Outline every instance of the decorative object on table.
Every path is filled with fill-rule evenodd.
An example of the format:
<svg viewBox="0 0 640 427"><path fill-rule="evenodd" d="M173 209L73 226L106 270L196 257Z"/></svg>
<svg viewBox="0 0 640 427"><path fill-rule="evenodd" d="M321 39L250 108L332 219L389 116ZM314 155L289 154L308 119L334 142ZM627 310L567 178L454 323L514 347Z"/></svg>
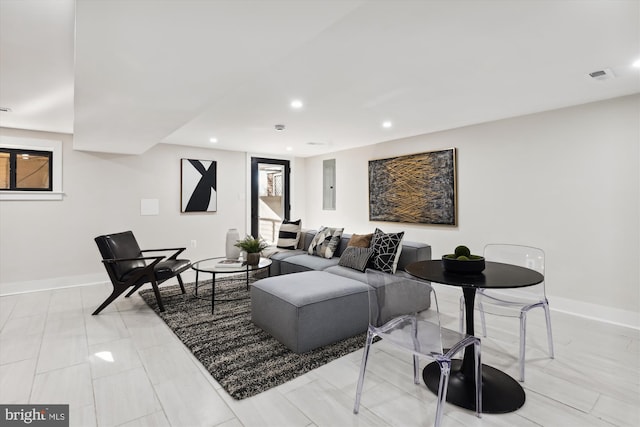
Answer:
<svg viewBox="0 0 640 427"><path fill-rule="evenodd" d="M181 159L181 212L217 212L217 201L216 162L211 160Z"/></svg>
<svg viewBox="0 0 640 427"><path fill-rule="evenodd" d="M286 219L282 221L279 230L277 243L276 247L283 249L296 249L300 238L301 230L301 219L294 221L290 221Z"/></svg>
<svg viewBox="0 0 640 427"><path fill-rule="evenodd" d="M269 246L265 241L259 238L255 238L252 236L248 235L242 240L240 240L235 243L235 246L246 252L246 261L248 265L256 265L259 263L261 252Z"/></svg>
<svg viewBox="0 0 640 427"><path fill-rule="evenodd" d="M163 296L168 310L160 313L152 289L140 291L140 296L170 328L232 398L239 400L253 396L284 383L345 355L362 349L365 342L365 333L301 354L294 353L251 321L251 301L245 283L245 274L216 287L216 297L236 300L217 305L213 316L209 305L193 296L194 283L185 284L188 293L184 296L178 286L163 287Z"/></svg>
<svg viewBox="0 0 640 427"><path fill-rule="evenodd" d="M455 148L450 149L369 161L369 221L383 221L413 223L456 225L456 169Z"/></svg>
<svg viewBox="0 0 640 427"><path fill-rule="evenodd" d="M453 254L447 254L442 257L442 261L445 271L454 273L465 274L477 274L482 272L485 268L485 258L481 256L471 254L469 248L461 244L460 246L456 247Z"/></svg>
<svg viewBox="0 0 640 427"><path fill-rule="evenodd" d="M244 263L242 260L238 259L222 259L216 264L216 268L221 269L238 270L238 269L243 267Z"/></svg>
<svg viewBox="0 0 640 427"><path fill-rule="evenodd" d="M337 249L341 239L344 228L332 228L321 226L309 246L308 251L309 254L326 258L331 259L334 253Z"/></svg>
<svg viewBox="0 0 640 427"><path fill-rule="evenodd" d="M226 250L225 255L228 260L237 260L239 257L241 252L240 248L236 246L236 243L239 239L239 234L237 229L232 228L227 231L226 238Z"/></svg>

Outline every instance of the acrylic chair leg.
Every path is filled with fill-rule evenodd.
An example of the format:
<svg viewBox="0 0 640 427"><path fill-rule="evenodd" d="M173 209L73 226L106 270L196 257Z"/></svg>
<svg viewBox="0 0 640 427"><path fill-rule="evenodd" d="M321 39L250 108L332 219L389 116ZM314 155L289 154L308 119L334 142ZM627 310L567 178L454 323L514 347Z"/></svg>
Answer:
<svg viewBox="0 0 640 427"><path fill-rule="evenodd" d="M412 318L412 336L414 348L415 351L419 351L420 347L420 342L418 338L417 318L414 315ZM414 380L414 384L420 384L419 371L419 360L418 356L414 354L413 357L413 366Z"/></svg>
<svg viewBox="0 0 640 427"><path fill-rule="evenodd" d="M481 351L481 345L479 341L474 343L474 351L475 355L474 359L476 375L475 382L476 408L476 416L481 419L482 409L482 374Z"/></svg>
<svg viewBox="0 0 640 427"><path fill-rule="evenodd" d="M414 384L420 384L420 380L419 357L415 355L413 357L413 364L414 380Z"/></svg>
<svg viewBox="0 0 640 427"><path fill-rule="evenodd" d="M487 337L486 325L485 314L483 307L483 305L480 301L478 304L478 306L480 314L482 331L483 337Z"/></svg>
<svg viewBox="0 0 640 427"><path fill-rule="evenodd" d="M520 381L524 383L525 363L525 357L526 335L526 317L527 311L521 311L520 316L520 338L519 361Z"/></svg>
<svg viewBox="0 0 640 427"><path fill-rule="evenodd" d="M550 312L548 304L543 304L543 308L545 312L545 316L547 329L547 336L548 340L549 354L550 358L554 358L554 350L553 345L552 330L551 325Z"/></svg>
<svg viewBox="0 0 640 427"><path fill-rule="evenodd" d="M435 419L434 426L439 427L441 422L442 415L443 409L446 399L450 371L451 361L438 361L439 366L441 371L438 392L436 414Z"/></svg>
<svg viewBox="0 0 640 427"><path fill-rule="evenodd" d="M366 368L370 349L374 336L374 334L370 331L368 331L366 342L363 352L363 357L361 363L360 372L357 386L355 403L353 410L354 414L358 414L359 410L360 402Z"/></svg>

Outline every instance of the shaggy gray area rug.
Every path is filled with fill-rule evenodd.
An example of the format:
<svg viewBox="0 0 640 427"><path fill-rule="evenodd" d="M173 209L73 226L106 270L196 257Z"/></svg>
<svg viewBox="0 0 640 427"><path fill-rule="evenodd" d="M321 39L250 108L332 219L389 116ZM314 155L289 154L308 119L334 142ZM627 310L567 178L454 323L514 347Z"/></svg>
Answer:
<svg viewBox="0 0 640 427"><path fill-rule="evenodd" d="M211 315L211 281L201 281L198 290L199 298L194 297L194 283L185 284L186 294L181 293L179 286L159 287L166 312L159 311L154 293L150 289L139 292L143 299L165 322L226 391L235 399L244 399L291 380L326 363L364 347L366 333L302 354L296 354L251 322L251 311L249 293L243 276L216 283L216 299L239 299L235 301L215 302L215 313Z"/></svg>

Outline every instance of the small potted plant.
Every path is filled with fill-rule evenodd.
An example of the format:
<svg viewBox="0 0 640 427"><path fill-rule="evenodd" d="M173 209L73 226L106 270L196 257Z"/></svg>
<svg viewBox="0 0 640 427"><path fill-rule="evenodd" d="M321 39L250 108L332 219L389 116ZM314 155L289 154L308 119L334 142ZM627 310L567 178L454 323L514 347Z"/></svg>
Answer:
<svg viewBox="0 0 640 427"><path fill-rule="evenodd" d="M485 268L485 259L481 256L472 254L468 247L461 245L456 247L454 253L445 255L442 258L443 267L445 271L462 274L477 274L482 272Z"/></svg>
<svg viewBox="0 0 640 427"><path fill-rule="evenodd" d="M247 253L246 260L247 264L255 266L259 263L261 252L269 246L264 240L247 235L244 239L238 240L235 246Z"/></svg>

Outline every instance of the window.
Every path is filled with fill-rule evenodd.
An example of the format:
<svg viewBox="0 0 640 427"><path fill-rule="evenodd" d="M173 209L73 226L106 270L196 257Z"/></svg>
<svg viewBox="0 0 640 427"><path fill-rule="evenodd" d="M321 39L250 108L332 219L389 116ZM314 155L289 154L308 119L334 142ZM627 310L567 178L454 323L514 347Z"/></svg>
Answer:
<svg viewBox="0 0 640 427"><path fill-rule="evenodd" d="M52 168L53 164L51 151L24 150L0 148L0 190L5 191L52 191Z"/></svg>
<svg viewBox="0 0 640 427"><path fill-rule="evenodd" d="M5 200L62 200L64 195L62 188L62 140L52 140L0 135L0 201Z"/></svg>

